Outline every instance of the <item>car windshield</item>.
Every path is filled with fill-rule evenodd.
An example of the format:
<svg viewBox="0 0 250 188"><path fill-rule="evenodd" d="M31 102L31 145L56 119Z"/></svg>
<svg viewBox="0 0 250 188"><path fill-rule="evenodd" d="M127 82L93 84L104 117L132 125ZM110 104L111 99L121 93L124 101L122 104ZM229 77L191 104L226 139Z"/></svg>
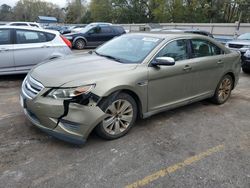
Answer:
<svg viewBox="0 0 250 188"><path fill-rule="evenodd" d="M98 25L96 25L90 24L86 26L79 31L79 32L84 33L88 32L88 31L96 26Z"/></svg>
<svg viewBox="0 0 250 188"><path fill-rule="evenodd" d="M106 43L97 49L96 52L99 55L108 57L118 61L122 63L141 63L145 57L163 40L159 38L145 36L135 35L124 35L119 37L118 37Z"/></svg>
<svg viewBox="0 0 250 188"><path fill-rule="evenodd" d="M243 40L250 40L250 33L246 33L241 35L238 37L238 39Z"/></svg>

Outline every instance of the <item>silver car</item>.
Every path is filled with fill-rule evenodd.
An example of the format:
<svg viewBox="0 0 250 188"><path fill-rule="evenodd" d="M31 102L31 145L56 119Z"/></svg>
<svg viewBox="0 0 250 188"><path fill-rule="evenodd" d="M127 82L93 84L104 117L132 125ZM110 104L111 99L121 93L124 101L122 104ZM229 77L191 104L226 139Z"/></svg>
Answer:
<svg viewBox="0 0 250 188"><path fill-rule="evenodd" d="M70 48L70 42L65 38L59 34L59 32L54 31L42 30L38 28L25 27L15 26L1 26L0 29L0 75L13 74L27 73L33 66L43 61L65 56L72 53Z"/></svg>

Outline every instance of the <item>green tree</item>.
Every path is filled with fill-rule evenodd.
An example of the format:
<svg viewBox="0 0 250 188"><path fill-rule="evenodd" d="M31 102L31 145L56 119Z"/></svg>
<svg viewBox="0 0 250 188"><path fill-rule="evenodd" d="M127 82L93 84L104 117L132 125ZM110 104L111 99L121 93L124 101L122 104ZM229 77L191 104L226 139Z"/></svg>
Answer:
<svg viewBox="0 0 250 188"><path fill-rule="evenodd" d="M53 16L58 18L58 19L63 21L64 19L63 11L57 5L43 1L39 0L19 0L16 5L13 9L13 12L15 16L15 20L22 21L36 21L38 16Z"/></svg>
<svg viewBox="0 0 250 188"><path fill-rule="evenodd" d="M84 16L86 12L86 9L84 5L84 1L78 0L72 0L74 1L70 1L69 0L68 5L66 9L66 15L65 22L68 23L81 23L81 21Z"/></svg>

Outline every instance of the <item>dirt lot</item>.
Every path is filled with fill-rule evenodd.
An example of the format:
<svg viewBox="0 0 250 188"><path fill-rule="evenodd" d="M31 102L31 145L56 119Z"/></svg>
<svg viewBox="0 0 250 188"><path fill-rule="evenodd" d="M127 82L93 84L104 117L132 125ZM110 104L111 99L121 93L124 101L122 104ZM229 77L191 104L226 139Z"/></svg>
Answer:
<svg viewBox="0 0 250 188"><path fill-rule="evenodd" d="M112 141L105 141L92 134L86 144L82 147L71 145L48 136L30 124L26 119L19 104L19 91L24 75L18 76L0 76L0 187L79 187L94 188L103 187L107 188L118 187L163 187L228 188L250 188L250 76L242 73L239 84L233 92L231 99L225 104L220 106L213 105L206 101L196 103L174 110L165 112L144 120L138 120L135 127L123 138Z"/></svg>

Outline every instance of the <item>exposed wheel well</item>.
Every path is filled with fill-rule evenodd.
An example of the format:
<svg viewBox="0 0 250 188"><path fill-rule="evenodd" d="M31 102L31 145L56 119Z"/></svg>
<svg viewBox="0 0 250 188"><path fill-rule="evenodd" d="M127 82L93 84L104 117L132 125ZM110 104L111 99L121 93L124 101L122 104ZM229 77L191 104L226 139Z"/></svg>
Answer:
<svg viewBox="0 0 250 188"><path fill-rule="evenodd" d="M109 95L111 95L115 93L125 93L129 95L135 100L137 107L138 111L137 109L138 112L137 117L143 118L142 117L142 106L141 101L136 93L130 90L126 89L121 89L123 90L119 90L114 92ZM99 103L100 105L101 101L102 101L106 98L108 97L106 97L102 99Z"/></svg>
<svg viewBox="0 0 250 188"><path fill-rule="evenodd" d="M235 77L234 73L230 72L229 72L226 74L224 75L228 75L232 77L233 81L233 88L231 89L234 89L235 85Z"/></svg>

